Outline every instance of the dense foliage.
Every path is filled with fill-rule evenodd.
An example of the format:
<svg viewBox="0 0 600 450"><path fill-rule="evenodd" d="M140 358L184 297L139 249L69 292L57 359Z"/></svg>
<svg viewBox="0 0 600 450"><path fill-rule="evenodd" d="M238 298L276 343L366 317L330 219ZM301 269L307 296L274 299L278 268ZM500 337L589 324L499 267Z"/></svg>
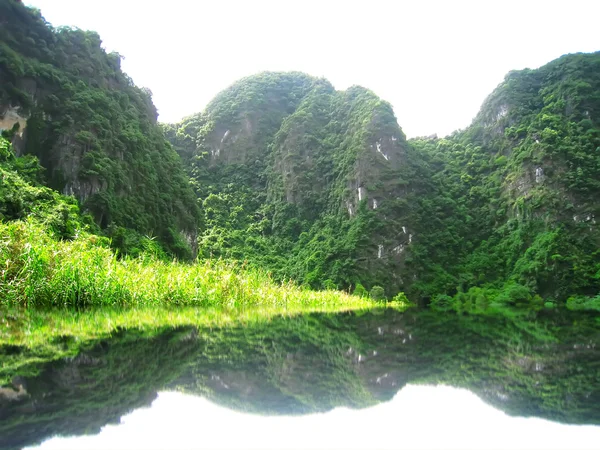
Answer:
<svg viewBox="0 0 600 450"><path fill-rule="evenodd" d="M433 305L440 309L479 311L505 306L528 308L552 307L569 299L568 305L574 309L597 308L600 288L600 231L596 222L600 205L600 53L566 55L538 69L510 72L504 81L488 98L471 126L444 139L416 139L411 142L423 158L422 166L429 181L429 194L420 200L416 226L420 236L411 253L411 264L417 272L419 280L412 286L415 294L432 299Z"/></svg>
<svg viewBox="0 0 600 450"><path fill-rule="evenodd" d="M274 278L318 289L343 289L376 299L409 297L439 310L477 313L509 309L536 310L564 305L577 310L600 309L600 235L597 224L600 189L600 53L567 55L538 69L511 72L486 101L471 126L444 138L418 138L407 142L389 104L361 86L337 92L328 81L297 72L263 73L242 79L216 96L204 111L175 124L158 125L150 91L138 88L121 70L119 54L106 54L97 33L49 26L37 10L25 8L19 0L0 2L0 126L4 139L0 141L0 218L3 222L31 217L51 239L75 239L81 230L111 238L95 238L100 252L109 244L119 255L190 258L197 252L200 258L222 258L270 272Z"/></svg>
<svg viewBox="0 0 600 450"><path fill-rule="evenodd" d="M199 238L199 251L203 257L220 256L248 261L252 265L268 268L279 278L290 278L314 288L346 288L384 286L388 295L396 294L401 283L397 273L401 265L402 246L409 241L405 220L409 209L405 200L407 180L412 178L413 168L406 154L410 152L390 106L366 89L355 87L339 93L326 81L298 73L263 73L239 81L216 97L203 113L185 119L181 124L165 126L165 133L181 156L190 161L190 174L201 202L205 228Z"/></svg>
<svg viewBox="0 0 600 450"><path fill-rule="evenodd" d="M0 5L0 120L3 116L18 154L36 155L46 171L47 184L58 191L75 196L85 212L89 212L99 226L114 238L115 246L124 251L130 251L144 234L153 235L172 253L181 257L191 257L195 242L197 223L196 201L180 161L176 154L165 140L156 122L157 115L149 90L139 88L120 70L120 56L115 53L108 54L102 49L100 37L94 32L68 28L55 29L45 22L39 11L24 7L19 0L3 0Z"/></svg>
<svg viewBox="0 0 600 450"><path fill-rule="evenodd" d="M77 203L72 197L66 197L51 189L42 185L43 170L36 158L29 155L21 157L16 157L8 140L0 137L0 221L7 221L30 218L42 224L47 232L56 238L72 238L81 227L86 219L81 217Z"/></svg>

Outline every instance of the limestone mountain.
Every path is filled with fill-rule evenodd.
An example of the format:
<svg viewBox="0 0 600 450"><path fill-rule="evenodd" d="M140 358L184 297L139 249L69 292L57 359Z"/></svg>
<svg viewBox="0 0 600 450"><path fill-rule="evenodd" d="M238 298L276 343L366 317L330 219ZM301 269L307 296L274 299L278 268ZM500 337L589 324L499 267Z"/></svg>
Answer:
<svg viewBox="0 0 600 450"><path fill-rule="evenodd" d="M600 288L600 236L595 220L599 212L600 132L599 124L600 54L567 55L538 69L511 72L485 102L470 127L445 138L418 138L407 142L388 104L364 88L354 87L339 93L326 81L298 73L265 73L243 79L217 96L204 112L165 127L167 137L188 164L202 207L205 226L199 240L203 256L224 256L266 267L279 276L317 287L370 288L381 284L389 297L402 289L441 308L476 310L507 304L540 307L543 296L549 305L570 298L574 307L595 298Z"/></svg>
<svg viewBox="0 0 600 450"><path fill-rule="evenodd" d="M138 88L120 68L120 55L103 51L98 33L69 28L53 28L44 20L39 11L27 8L18 0L1 0L0 5L0 127L11 140L18 156L24 154L36 155L46 171L46 184L64 194L74 196L98 226L113 237L113 243L122 248L135 246L135 240L144 234L156 236L163 245L176 255L189 257L196 244L197 216L196 200L180 160L165 140L157 123L157 113L148 90Z"/></svg>
<svg viewBox="0 0 600 450"><path fill-rule="evenodd" d="M139 88L121 71L119 54L104 52L97 33L49 26L38 11L17 0L0 0L0 220L32 218L43 222L60 238L73 238L81 225L109 237L114 249L132 256L157 245L178 257L223 257L267 269L279 280L290 280L314 288L341 288L388 298L401 291L436 308L475 312L506 306L538 309L566 302L573 308L600 309L600 233L597 223L600 201L600 53L566 55L538 69L511 72L486 101L470 126L449 136L406 140L389 104L358 85L338 92L328 81L297 72L283 73L267 72L244 78L217 95L204 111L175 124L159 124L149 90Z"/></svg>
<svg viewBox="0 0 600 450"><path fill-rule="evenodd" d="M401 270L404 249L412 241L412 232L407 221L411 173L410 148L389 104L367 89L356 87L337 92L329 82L300 73L271 73L267 72L243 79L221 93L210 103L205 112L193 116L178 124L165 127L166 134L182 157L188 160L197 193L202 201L205 229L200 237L199 248L204 255L231 257L267 267L283 278L287 277L318 288L382 284L394 295L402 285Z"/></svg>
<svg viewBox="0 0 600 450"><path fill-rule="evenodd" d="M415 287L421 296L433 297L443 292L455 296L454 300L467 309L488 308L488 302L518 304L541 303L540 295L548 302L570 298L571 307L581 307L589 296L597 304L600 287L600 233L596 221L600 208L600 53L566 55L538 69L511 72L487 99L470 127L444 139L417 139L412 142L422 157L431 185L428 197L421 199L419 226L420 243L414 247L413 260L419 267L419 281ZM448 297L442 296L441 303L448 302Z"/></svg>

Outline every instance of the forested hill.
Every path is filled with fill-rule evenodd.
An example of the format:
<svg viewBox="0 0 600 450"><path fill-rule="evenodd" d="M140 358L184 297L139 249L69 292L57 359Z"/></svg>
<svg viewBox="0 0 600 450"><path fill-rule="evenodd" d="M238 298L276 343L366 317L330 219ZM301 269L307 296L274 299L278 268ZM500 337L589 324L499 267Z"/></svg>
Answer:
<svg viewBox="0 0 600 450"><path fill-rule="evenodd" d="M600 231L596 222L600 212L600 53L566 55L538 69L511 72L487 99L471 126L445 139L416 139L411 143L424 160L431 186L429 195L422 199L418 222L419 238L412 254L420 278L412 288L422 296L433 298L439 307L473 310L486 309L491 303L541 307L543 297L549 307L568 298L571 308L600 308Z"/></svg>
<svg viewBox="0 0 600 450"><path fill-rule="evenodd" d="M134 250L146 235L157 238L167 250L181 257L191 257L196 244L198 214L195 197L179 158L164 138L156 121L157 115L149 90L138 88L120 68L120 56L115 53L107 54L101 47L100 37L94 32L68 28L53 28L45 22L39 11L27 8L18 0L0 0L0 127L11 140L17 156L25 154L37 156L45 170L45 183L63 194L74 196L96 225L113 238L113 245L122 250ZM2 218L7 219L22 218L28 213L28 199L20 198L19 190L12 196L3 195ZM5 182L2 189L11 189Z"/></svg>
<svg viewBox="0 0 600 450"><path fill-rule="evenodd" d="M134 256L147 249L162 255L159 247L180 258L227 258L270 271L273 277L318 289L339 288L378 298L390 298L402 291L437 308L476 312L499 306L538 308L567 302L573 308L600 308L600 234L597 223L600 210L600 53L566 55L538 69L511 72L486 100L472 125L445 138L406 139L389 104L361 86L337 92L328 81L297 72L281 73L266 72L245 78L218 94L205 110L176 124L159 124L150 91L138 88L120 69L120 55L103 51L97 33L75 29L50 27L39 12L15 0L0 0L0 197L0 220L33 218L61 239L73 239L81 228L108 236L114 250Z"/></svg>
<svg viewBox="0 0 600 450"><path fill-rule="evenodd" d="M599 231L596 224L600 194L600 53L567 55L539 69L511 72L485 102L471 126L446 138L423 138L406 141L389 105L364 88L354 87L339 93L328 82L298 73L265 73L244 79L219 94L203 112L165 128L166 136L189 165L205 222L198 245L203 256L224 256L266 267L282 278L289 277L316 288L350 288L362 292L382 285L388 298L403 289L416 299L431 300L437 308L477 311L500 305L533 308L561 303L571 296L571 307L597 304L600 285Z"/></svg>
<svg viewBox="0 0 600 450"><path fill-rule="evenodd" d="M234 258L267 268L280 278L289 278L315 288L384 286L392 296L402 288L405 250L412 241L409 198L414 197L420 185L413 163L415 159L389 104L367 89L354 87L342 92L336 91L327 80L313 78L301 73L261 73L241 80L218 95L202 113L193 116L176 125L165 126L166 135L191 169L190 175L202 204L204 227L199 240L201 256Z"/></svg>

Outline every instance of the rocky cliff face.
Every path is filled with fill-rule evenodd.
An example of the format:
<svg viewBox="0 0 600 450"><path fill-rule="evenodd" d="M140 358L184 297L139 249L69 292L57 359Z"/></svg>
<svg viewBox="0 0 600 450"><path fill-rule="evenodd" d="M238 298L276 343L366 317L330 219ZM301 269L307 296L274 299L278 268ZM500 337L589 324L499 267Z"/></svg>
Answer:
<svg viewBox="0 0 600 450"><path fill-rule="evenodd" d="M573 215L584 217L593 213L599 207L594 195L590 195L597 187L593 181L598 171L595 152L598 145L598 99L595 93L600 87L600 79L597 75L600 64L598 54L565 56L538 69L511 72L486 101L473 126L482 126L483 134L481 142L491 150L500 151L509 159L509 169L502 188L513 204L521 202L527 205L540 200L545 204L541 208L531 205L530 212L537 214L548 213L557 219L572 219Z"/></svg>
<svg viewBox="0 0 600 450"><path fill-rule="evenodd" d="M157 113L148 90L137 88L120 69L120 55L106 54L96 33L64 28L54 29L48 25L38 11L26 8L20 1L8 0L0 5L0 129L9 135L17 154L29 153L37 156L46 169L48 184L62 193L77 198L85 211L91 213L100 228L129 228L139 233L157 236L170 250L182 256L187 253L184 235L192 235L194 247L197 227L197 209L194 196L177 155L166 142L156 122Z"/></svg>
<svg viewBox="0 0 600 450"><path fill-rule="evenodd" d="M333 192L329 202L321 202L320 212L339 209L347 211L348 217L355 217L360 201L365 201L370 209L377 209L385 200L404 193L398 187L398 176L406 148L405 136L395 121L390 105L380 101L376 96L366 89L355 87L346 92L336 92L331 88L317 87L283 123L274 140L272 148L274 172L269 180L269 188L273 198L279 197L289 203L302 206L316 193ZM314 204L307 204L305 209L314 210Z"/></svg>

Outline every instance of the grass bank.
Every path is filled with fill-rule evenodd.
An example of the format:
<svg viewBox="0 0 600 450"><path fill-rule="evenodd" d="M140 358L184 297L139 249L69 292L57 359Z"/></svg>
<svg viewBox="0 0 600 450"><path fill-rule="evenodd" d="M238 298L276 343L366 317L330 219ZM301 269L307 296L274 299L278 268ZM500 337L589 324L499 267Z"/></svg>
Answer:
<svg viewBox="0 0 600 450"><path fill-rule="evenodd" d="M240 306L309 308L332 307L344 307L350 309L371 307L376 304L371 300L336 291L313 291L299 287L292 282L277 283L272 280L268 272L247 269L237 263L221 261L200 261L194 264L163 260L149 252L135 258L117 258L105 238L83 233L70 240L59 241L53 238L42 225L32 222L11 222L0 225L0 304L5 306L78 308L96 306L179 306L226 307L235 308Z"/></svg>

